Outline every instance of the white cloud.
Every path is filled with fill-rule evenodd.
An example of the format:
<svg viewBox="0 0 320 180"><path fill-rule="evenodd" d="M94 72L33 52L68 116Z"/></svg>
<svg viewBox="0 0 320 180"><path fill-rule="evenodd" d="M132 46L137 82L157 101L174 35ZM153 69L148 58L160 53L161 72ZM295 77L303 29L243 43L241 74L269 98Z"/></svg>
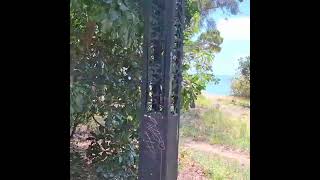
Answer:
<svg viewBox="0 0 320 180"><path fill-rule="evenodd" d="M222 19L219 20L217 24L217 27L220 32L221 32L221 36L226 40L250 40L250 17L248 16L244 17L230 18L228 20Z"/></svg>

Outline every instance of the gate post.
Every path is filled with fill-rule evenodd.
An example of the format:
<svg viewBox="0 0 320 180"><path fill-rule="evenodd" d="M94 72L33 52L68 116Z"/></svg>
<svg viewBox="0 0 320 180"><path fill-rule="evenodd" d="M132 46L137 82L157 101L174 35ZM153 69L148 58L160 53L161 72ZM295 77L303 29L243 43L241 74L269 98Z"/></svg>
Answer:
<svg viewBox="0 0 320 180"><path fill-rule="evenodd" d="M181 95L182 69L181 67L183 55L183 35L184 13L184 0L144 0L144 49L144 62L143 75L141 89L140 135L139 180L177 180L178 156L179 130Z"/></svg>

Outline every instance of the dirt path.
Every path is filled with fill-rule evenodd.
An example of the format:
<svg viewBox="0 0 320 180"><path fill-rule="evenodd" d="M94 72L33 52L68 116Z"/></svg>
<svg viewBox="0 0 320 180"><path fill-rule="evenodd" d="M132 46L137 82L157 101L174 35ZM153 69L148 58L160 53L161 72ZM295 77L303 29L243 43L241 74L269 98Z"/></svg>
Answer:
<svg viewBox="0 0 320 180"><path fill-rule="evenodd" d="M249 165L250 167L250 154L247 152L243 152L232 150L220 145L211 145L204 142L198 142L187 139L181 144L182 146L183 147L201 151L205 152L210 153L216 154L227 158L234 159L240 162L241 165Z"/></svg>
<svg viewBox="0 0 320 180"><path fill-rule="evenodd" d="M207 143L194 141L190 139L184 139L180 146L184 148L191 149L208 153L216 154L225 158L236 160L243 166L249 166L250 168L250 156L248 152L242 152L229 149L228 150L225 146L217 145L211 145ZM199 165L194 162L190 162L187 166L182 172L179 172L178 179L179 180L208 180L203 170Z"/></svg>
<svg viewBox="0 0 320 180"><path fill-rule="evenodd" d="M190 166L188 167L182 172L178 174L178 176L177 180L208 180L208 178L206 178L202 169L196 165L194 164L190 164L192 165L188 165Z"/></svg>

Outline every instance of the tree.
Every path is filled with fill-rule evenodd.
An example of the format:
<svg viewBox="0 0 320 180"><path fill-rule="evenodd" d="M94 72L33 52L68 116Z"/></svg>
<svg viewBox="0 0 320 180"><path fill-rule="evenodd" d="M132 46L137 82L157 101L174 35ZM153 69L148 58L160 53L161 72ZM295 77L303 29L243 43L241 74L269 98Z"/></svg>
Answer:
<svg viewBox="0 0 320 180"><path fill-rule="evenodd" d="M185 44L184 51L183 74L183 86L182 90L183 102L183 108L188 109L194 102L199 94L204 90L209 82L219 83L219 79L214 76L212 66L214 59L216 53L220 52L223 39L220 35L220 33L215 27L215 23L214 19L210 18L209 13L214 11L219 8L223 10L226 13L230 13L233 15L239 13L239 9L238 2L242 2L242 0L239 1L235 0L187 0L187 27L185 30ZM204 30L195 41L192 40L193 36L200 33L200 29Z"/></svg>
<svg viewBox="0 0 320 180"><path fill-rule="evenodd" d="M185 45L185 54L183 68L183 79L184 77L182 93L184 99L183 102L183 106L186 110L190 106L201 92L201 91L205 89L207 84L213 81L218 84L218 79L216 79L213 73L212 65L214 60L215 54L221 50L220 46L223 41L223 39L220 35L219 31L215 30L210 30L200 35L200 37L195 41L187 41Z"/></svg>
<svg viewBox="0 0 320 180"><path fill-rule="evenodd" d="M250 56L247 56L247 57L239 59L239 65L238 69L239 71L237 77L234 78L231 85L232 93L234 96L238 96L243 97L250 98Z"/></svg>

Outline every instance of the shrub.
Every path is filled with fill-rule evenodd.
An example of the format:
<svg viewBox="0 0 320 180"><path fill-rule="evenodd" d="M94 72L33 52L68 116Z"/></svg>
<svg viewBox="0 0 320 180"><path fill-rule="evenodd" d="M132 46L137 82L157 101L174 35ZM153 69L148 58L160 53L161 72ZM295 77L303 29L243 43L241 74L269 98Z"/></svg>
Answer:
<svg viewBox="0 0 320 180"><path fill-rule="evenodd" d="M235 78L233 79L231 87L232 95L237 96L243 97L250 98L250 56L247 57L239 59L239 69L238 67L239 72Z"/></svg>

